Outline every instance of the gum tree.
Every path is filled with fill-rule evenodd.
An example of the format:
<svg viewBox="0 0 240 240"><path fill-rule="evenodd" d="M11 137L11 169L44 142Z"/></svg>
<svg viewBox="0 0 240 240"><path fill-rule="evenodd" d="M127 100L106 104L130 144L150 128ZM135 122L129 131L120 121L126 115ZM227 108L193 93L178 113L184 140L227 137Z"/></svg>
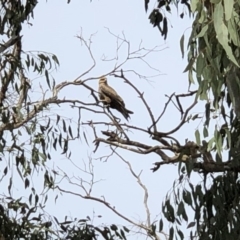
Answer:
<svg viewBox="0 0 240 240"><path fill-rule="evenodd" d="M187 55L188 63L184 71L188 73L189 83L185 92L168 96L164 108L160 111L154 112L138 85L131 81L130 74L135 74L140 80L149 78L139 73L136 69L128 69L126 64L129 60L146 62L145 57L150 54L156 54L163 49L158 48L146 49L142 45L134 49L124 35L120 36L115 35L109 30L109 35L117 41L117 49L115 58L102 60L115 62L114 67L101 75L114 77L123 82L138 96L149 120L149 126L130 124L117 118L114 111L105 107L99 102L97 90L92 87L91 81L96 81L100 76L89 76L96 65L96 59L91 47L92 40L88 41L80 34L78 39L88 51L93 65L74 79L56 84L50 69L55 69L60 64L55 54L40 52L26 52L22 47L22 25L31 23L37 1L1 1L1 35L5 37L0 46L1 57L0 64L1 79L0 100L1 122L0 126L1 176L1 182L8 181L7 191L1 199L0 233L4 239L28 238L47 239L51 237L67 239L96 239L100 236L106 239L125 239L129 229L125 227L121 228L114 224L103 228L91 225L87 218L61 221L55 217L46 215L43 206L47 201L48 191L59 192L98 202L152 239L183 239L189 236L181 225L186 222L190 232L190 239L237 239L239 234L239 186L238 173L240 168L238 159L239 153L239 61L239 2L234 0L202 1L197 0L187 1L173 1L159 0L153 11L149 13L149 21L165 39L169 30L168 12L177 5L181 17L187 17L187 12L194 19L189 40L183 35L180 41L180 47L183 57L185 54L185 42L187 42ZM83 179L71 178L63 171L59 172L48 166L53 150L61 149L61 153L71 160L71 142L81 138L89 144L90 140L84 129L91 130L94 143L93 153L97 152L104 146L109 146L110 154L101 158L117 157L128 166L129 171L137 181L144 194L143 202L146 213L146 221L138 222L117 210L114 205L94 195L92 190L95 183L92 158L88 160L87 168L80 170L87 172L91 176L87 189ZM141 178L141 174L136 172L129 161L120 154L119 149L142 155L154 154L159 160L153 163L152 171L156 172L167 165L174 164L178 166L179 177L173 184L173 188L167 195L162 207L162 216L156 220L152 219L148 204L148 190ZM177 125L166 131L162 131L161 122L170 104L174 104L181 118ZM193 120L200 125L195 133L196 138L182 142L176 137L176 133ZM69 86L77 86L92 96L88 100L82 99L60 98L61 92ZM55 105L72 107L79 114L74 124L71 119L54 112L51 108ZM14 197L13 190L16 178L20 179L28 195L27 201ZM42 171L38 179L43 182L45 192L42 196L34 187L32 179L36 171ZM37 95L30 90L39 85L31 74L45 78L46 84L40 86L41 93ZM75 192L64 188L58 182L63 179L71 185L77 185L81 191ZM81 116L89 111L97 116L103 116L102 120L94 117L89 121L82 121ZM204 113L192 114L198 102L205 102ZM117 56L123 45L127 47L127 57L122 62ZM196 184L191 183L191 175L199 175L203 180ZM145 136L145 140L141 141L135 137L139 133ZM183 105L183 100L188 99L188 106ZM146 12L150 2L145 0ZM170 223L170 227L166 229L166 221Z"/></svg>

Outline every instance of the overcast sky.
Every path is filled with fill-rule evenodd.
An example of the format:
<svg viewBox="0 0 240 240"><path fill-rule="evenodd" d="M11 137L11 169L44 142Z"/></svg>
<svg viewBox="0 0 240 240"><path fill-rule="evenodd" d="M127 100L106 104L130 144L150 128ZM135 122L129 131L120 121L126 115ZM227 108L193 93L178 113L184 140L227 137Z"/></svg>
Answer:
<svg viewBox="0 0 240 240"><path fill-rule="evenodd" d="M113 62L101 62L102 55L112 59L116 53L116 39L108 33L107 28L115 34L121 36L122 32L130 43L132 50L137 49L141 41L143 47L148 49L158 46L162 51L150 54L146 59L152 67L159 71L152 69L140 61L130 61L123 69L130 69L147 76L161 74L150 82L139 78L133 74L126 75L143 93L156 117L161 113L167 99L164 95L174 93L187 93L188 85L187 74L182 74L186 64L186 58L182 59L179 42L184 31L187 37L191 30L191 22L187 14L182 20L179 16L182 12L182 6L180 6L178 14L172 5L173 15L167 14L171 24L166 42L164 41L157 29L152 27L149 23L148 16L153 7L150 5L147 15L144 9L144 1L131 0L114 1L108 0L78 1L73 0L68 5L66 1L52 0L47 2L40 1L35 10L34 20L30 21L33 26L25 27L23 33L23 39L24 49L29 51L40 50L56 54L60 62L60 67L53 75L57 83L67 80L73 80L87 69L92 63L89 54L76 36L80 34L87 39L93 34L92 43L92 52L97 63L96 68L89 73L87 77L98 77L112 70ZM95 176L95 180L102 180L94 186L92 195L98 197L102 196L124 215L136 222L146 222L146 214L143 202L143 192L129 171L127 166L116 156L109 157L106 161L102 161L98 158L108 155L111 151L105 144L101 144L97 152L93 153L94 146L92 142L94 137L90 128L84 127L89 143L89 147L85 142L83 137L81 141L76 141L70 144L72 154L71 159L78 167L83 167L83 161L88 162L89 156L93 159ZM138 175L142 171L141 177L143 182L149 190L149 204L152 220L159 219L163 199L172 186L173 182L178 177L177 166L164 166L153 174L150 169L155 161L162 161L155 154L141 155L123 150L117 151L130 163ZM111 223L130 225L100 204L67 195L58 198L56 206L54 201L57 191L49 196L46 210L62 219L65 215L79 218L92 217L94 213L103 217L94 219L94 224ZM147 128L151 123L149 116L138 96L129 85L125 84L122 80L111 76L108 83L115 88L124 99L127 107L135 112L131 117L130 124ZM56 153L52 151L52 159L49 165L56 169L61 168L70 176L74 175L84 179L89 177L71 164L60 152ZM167 112L165 117L159 126L159 130L164 132L173 129L180 121L180 115L172 104ZM89 93L80 87L67 87L59 97L69 99L77 99L83 101L93 102ZM198 127L198 123L193 122L174 135L183 144L185 139L194 140L194 130ZM54 105L53 110L63 116L77 121L77 110L64 105L60 108ZM148 144L157 145L146 135L135 133L131 135L132 139ZM82 115L81 121L99 121L99 116L85 111ZM68 190L83 193L81 189L62 182L61 186ZM127 55L127 47L123 46L119 53L119 62ZM100 130L107 130L106 126L98 126L98 132L101 137ZM184 100L184 107L191 105L191 100ZM97 90L97 81L92 81L91 85ZM165 225L163 230L167 231L169 226ZM137 239L146 239L143 235ZM130 239L136 239L135 235Z"/></svg>

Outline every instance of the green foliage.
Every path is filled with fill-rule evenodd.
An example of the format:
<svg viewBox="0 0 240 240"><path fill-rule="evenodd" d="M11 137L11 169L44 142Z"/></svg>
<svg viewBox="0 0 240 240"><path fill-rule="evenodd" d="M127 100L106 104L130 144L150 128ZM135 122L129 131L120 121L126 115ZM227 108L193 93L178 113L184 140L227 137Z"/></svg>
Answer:
<svg viewBox="0 0 240 240"><path fill-rule="evenodd" d="M39 240L52 239L65 239L88 240L92 240L99 239L100 236L107 240L122 239L126 239L125 234L130 231L126 227L120 228L111 226L109 227L95 227L91 224L91 220L88 216L86 219L75 219L73 220L65 217L64 221L60 222L56 217L46 216L46 215L39 205L37 195L35 195L35 202L29 205L20 199L16 199L8 198L6 205L7 206L0 204L0 211L1 215L0 219L1 233L1 237L4 237L6 239L35 239ZM14 213L13 214L18 217L9 217L10 213Z"/></svg>
<svg viewBox="0 0 240 240"><path fill-rule="evenodd" d="M158 0L157 6L153 10L150 14L149 17L150 23L154 26L152 27L157 27L161 34L164 38L164 41L167 37L168 31L168 23L166 13L166 11L170 13L171 13L171 3L173 3L178 6L179 2L180 1L170 0ZM181 1L181 3L182 5L187 7L190 14L190 5L188 2L188 0L183 0L185 1ZM145 0L145 9L147 13L148 8L149 0ZM184 11L180 14L181 18L183 18L184 14ZM182 41L183 43L183 38Z"/></svg>
<svg viewBox="0 0 240 240"><path fill-rule="evenodd" d="M207 180L208 173L203 171L204 182L200 183L195 186L189 181L190 173L193 169L192 163L186 162L186 168L179 165L179 179L173 184L173 193L168 195L163 205L163 212L166 219L173 224L173 228L170 228L169 235L171 240L178 233L178 229L182 224L183 220L188 223L188 228L191 228L190 239L237 239L239 235L239 230L238 226L240 222L239 216L239 179L238 175L240 163L239 160L239 142L240 127L239 123L240 111L240 92L239 65L240 61L239 20L240 6L239 1L228 0L207 1L191 0L191 8L194 18L191 34L188 43L188 63L184 71L188 73L190 85L198 82L198 99L206 101L205 108L205 122L203 128L203 138L210 137L207 144L207 152L211 151L215 153L215 160L210 171L215 172L221 172L218 167L221 166L229 166L227 172L213 175L211 179ZM223 119L223 125L216 124L214 131L211 136L210 122L216 118L211 114L214 113ZM185 209L188 206L194 210L194 218L189 220ZM200 146L201 142L201 135L198 129L195 132L196 143ZM184 34L180 40L180 48L183 57L184 55ZM176 187L177 183L184 185L183 189ZM182 184L184 178L187 184ZM202 162L208 166L209 162ZM209 180L210 186L206 185ZM179 234L179 239L182 238Z"/></svg>
<svg viewBox="0 0 240 240"><path fill-rule="evenodd" d="M240 167L239 159L240 155L240 73L239 69L240 61L240 43L239 38L240 4L237 0L188 1L158 0L156 6L149 15L150 23L159 30L165 40L169 30L167 16L173 5L179 8L179 2L194 18L191 34L188 40L188 63L184 71L188 73L189 85L198 84L197 98L205 102L205 118L203 131L195 130L196 147L184 149L189 152L179 152L180 156L184 154L191 156L188 161L179 163L179 179L173 183L173 191L167 195L162 207L162 213L164 217L170 224L168 235L170 239L186 239L181 228L184 222L190 231L190 239L237 239L239 235L240 213L239 215L240 189L238 174ZM0 234L7 239L97 239L101 237L108 240L119 239L125 239L129 229L125 227L121 228L114 224L110 226L96 227L90 224L91 218L73 220L66 218L63 223L53 216L46 216L44 206L48 200L47 192L56 188L55 180L58 173L47 168L47 163L51 158L51 152L59 150L68 158L71 154L69 143L71 139L79 138L79 133L75 134L70 123L57 114L54 119L48 116L40 120L40 113L47 112L51 103L58 104L56 94L56 87L51 72L59 66L59 61L54 54L42 52L25 52L22 48L22 37L21 32L23 24L27 24L34 16L34 10L37 5L37 0L23 1L12 1L0 1L2 8L0 22L0 33L7 40L1 43L0 50L1 55L0 64L1 81L0 94L0 148L1 158L6 158L8 163L3 169L2 179L8 178L8 196L2 197L0 208ZM44 78L49 89L53 92L54 96L36 103L31 98L29 91L32 85L28 77L30 73ZM215 152L215 161L203 161L201 169L211 169L203 172L203 182L193 185L190 180L190 175L198 170L194 167L199 166L192 156L198 152L203 156L210 152ZM11 169L14 165L25 189L29 191L28 199L14 198L12 192L14 180L11 174ZM34 188L32 182L33 173L41 169L44 174L38 178L44 187L45 193L41 195ZM164 222L161 218L158 222L154 222L148 230L148 236L156 237L156 232L161 232L164 227ZM216 124L213 134L209 127L215 118L212 113L222 117L223 124ZM184 42L187 38L183 35L180 40L180 49L184 58ZM215 174L209 181L208 177L210 171L223 173ZM199 146L204 145L202 139L210 137L204 148ZM191 220L188 214L189 209L193 210L194 214ZM145 10L148 11L149 0L145 0ZM195 120L199 118L199 114L195 114L191 119ZM185 10L179 15L183 19ZM82 132L87 143L87 136Z"/></svg>
<svg viewBox="0 0 240 240"><path fill-rule="evenodd" d="M169 195L163 205L171 214L172 218L168 219L169 215L163 215L171 222L177 223L173 232L170 228L169 235L175 234L179 231L178 229L182 224L182 220L186 221L188 225L187 228L191 229L190 235L192 239L236 239L239 235L239 229L238 227L240 219L239 211L240 193L239 195L240 183L238 179L236 182L236 174L232 173L228 173L217 176L213 179L213 182L209 188L206 187L206 182L193 186L185 177L186 185L180 178L173 184L175 186L180 183L185 186L180 192L180 188L173 188L173 193ZM193 219L188 219L185 209L189 205L194 211ZM173 196L173 201L172 203L168 200ZM191 228L196 227L196 232ZM175 204L177 207L174 211ZM174 216L175 220L172 221Z"/></svg>
<svg viewBox="0 0 240 240"><path fill-rule="evenodd" d="M206 100L205 115L206 120L203 132L204 137L209 136L208 129L211 119L211 112L218 112L223 118L225 122L222 127L216 126L213 138L209 141L209 145L208 149L214 148L217 152L216 160L222 162L222 152L224 148L223 143L227 142L225 149L231 149L238 141L238 137L234 138L235 134L231 134L230 128L238 131L235 126L236 118L239 118L239 82L237 65L239 65L239 37L237 24L239 20L239 11L240 7L238 1L208 1L204 2L193 0L191 6L192 11L195 15L193 27L188 44L189 51L188 56L189 63L184 71L189 71L189 83L192 85L194 73L196 74L196 79L199 85L198 91L198 95L201 100ZM231 111L232 117L227 118L225 107L227 105L235 110L235 118ZM198 145L200 141L200 135L198 129L195 134ZM184 51L182 41L180 41L182 52ZM211 102L211 96L215 99Z"/></svg>

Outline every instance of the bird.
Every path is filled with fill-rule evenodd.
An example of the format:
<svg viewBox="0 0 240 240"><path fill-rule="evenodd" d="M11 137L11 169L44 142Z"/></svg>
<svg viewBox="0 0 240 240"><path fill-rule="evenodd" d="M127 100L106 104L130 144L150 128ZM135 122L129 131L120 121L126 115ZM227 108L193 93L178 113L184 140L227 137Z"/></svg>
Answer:
<svg viewBox="0 0 240 240"><path fill-rule="evenodd" d="M105 77L101 77L99 80L99 90L98 88L99 98L101 102L103 102L104 105L116 110L120 112L124 117L127 121L130 116L129 114L133 114L133 112L127 109L123 100L113 88L108 85L107 78Z"/></svg>

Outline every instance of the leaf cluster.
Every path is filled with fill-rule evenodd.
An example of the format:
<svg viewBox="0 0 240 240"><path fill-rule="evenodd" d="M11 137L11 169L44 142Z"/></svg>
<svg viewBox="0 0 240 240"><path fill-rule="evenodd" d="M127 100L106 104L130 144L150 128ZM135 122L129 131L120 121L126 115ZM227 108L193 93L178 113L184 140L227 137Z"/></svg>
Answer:
<svg viewBox="0 0 240 240"><path fill-rule="evenodd" d="M154 26L152 27L157 27L159 30L161 34L164 38L164 41L167 37L168 32L169 26L165 10L166 11L170 13L171 13L171 4L175 4L177 7L179 3L179 1L171 0L158 0L157 2L157 6L152 10L149 16L150 23ZM189 0L182 0L181 3L184 6L186 6L190 15L191 10L190 9L190 5L188 1ZM149 0L145 0L145 7L146 13L148 10ZM184 16L184 10L180 15L181 18L185 17Z"/></svg>

